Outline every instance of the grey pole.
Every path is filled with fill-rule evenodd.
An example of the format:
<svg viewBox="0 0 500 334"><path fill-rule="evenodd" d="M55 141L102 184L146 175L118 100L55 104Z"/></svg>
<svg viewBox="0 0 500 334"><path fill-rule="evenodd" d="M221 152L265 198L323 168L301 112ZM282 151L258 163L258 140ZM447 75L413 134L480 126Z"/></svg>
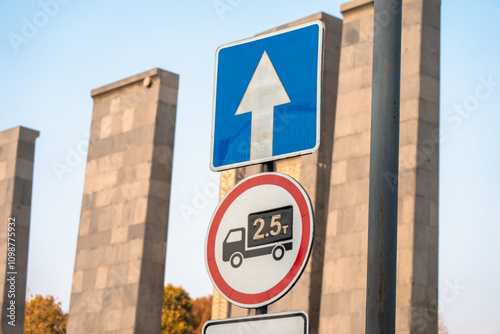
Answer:
<svg viewBox="0 0 500 334"><path fill-rule="evenodd" d="M370 162L369 207L367 286L366 324L365 333L395 333L396 295L397 226L398 204L398 193L397 184L399 151L400 90L401 38L402 16L402 0L374 0L374 7L373 70L372 90L371 139Z"/></svg>
<svg viewBox="0 0 500 334"><path fill-rule="evenodd" d="M267 314L268 310L268 306L266 305L259 308L256 308L255 313L256 315L260 315Z"/></svg>
<svg viewBox="0 0 500 334"><path fill-rule="evenodd" d="M270 161L270 162L263 163L261 169L263 173L268 172L274 172L275 170L275 163L274 161ZM255 313L256 315L260 315L267 314L268 312L268 306L266 305L255 309Z"/></svg>

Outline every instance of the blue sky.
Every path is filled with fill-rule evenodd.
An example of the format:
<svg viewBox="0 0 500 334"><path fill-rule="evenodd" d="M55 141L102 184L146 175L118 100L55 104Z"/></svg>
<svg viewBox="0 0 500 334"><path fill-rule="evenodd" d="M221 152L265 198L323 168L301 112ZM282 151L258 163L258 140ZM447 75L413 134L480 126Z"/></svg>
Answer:
<svg viewBox="0 0 500 334"><path fill-rule="evenodd" d="M158 66L181 75L178 103L166 276L166 282L184 286L193 297L210 294L212 290L203 262L203 244L208 222L217 202L218 174L208 171L215 50L219 45L249 37L257 33L320 11L341 17L339 0L283 1L214 0L184 1L85 1L71 0L50 9L52 16L39 15L48 1L30 1L0 0L0 92L0 130L22 125L42 132L36 144L28 281L30 293L51 294L61 299L64 309L68 310L86 161L86 142L91 120L92 106L90 90ZM500 34L500 0L486 0L479 2L444 0L442 4L441 41L441 132L446 135L440 146L440 309L451 333L500 333L498 321L500 292L498 281L500 274L500 214L498 209L500 182L498 145L500 141L500 64ZM19 46L9 41L13 34L22 35L26 21L33 23L36 19L41 27L28 32L26 39ZM54 166L67 160L71 162L71 171L61 176L54 171ZM213 4L229 5L223 15L217 12ZM474 99L478 87L489 95Z"/></svg>

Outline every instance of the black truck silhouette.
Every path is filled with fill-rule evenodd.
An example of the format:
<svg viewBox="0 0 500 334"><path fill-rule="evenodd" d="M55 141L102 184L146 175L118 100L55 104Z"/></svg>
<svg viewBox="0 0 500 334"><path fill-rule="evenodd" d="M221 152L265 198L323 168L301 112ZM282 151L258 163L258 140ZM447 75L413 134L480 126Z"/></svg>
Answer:
<svg viewBox="0 0 500 334"><path fill-rule="evenodd" d="M286 251L292 249L293 227L293 206L287 206L281 208L249 214L248 219L248 230L243 227L232 229L229 231L223 242L223 262L229 262L233 268L238 268L242 263L244 258L248 258L272 254L273 258L277 261L281 260L284 256Z"/></svg>

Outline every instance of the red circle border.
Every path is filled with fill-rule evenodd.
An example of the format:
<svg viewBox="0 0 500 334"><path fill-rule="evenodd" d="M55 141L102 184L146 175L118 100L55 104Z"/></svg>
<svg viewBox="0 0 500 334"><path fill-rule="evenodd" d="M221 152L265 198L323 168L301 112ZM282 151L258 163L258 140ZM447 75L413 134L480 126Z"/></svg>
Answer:
<svg viewBox="0 0 500 334"><path fill-rule="evenodd" d="M232 189L223 199L217 208L212 218L207 237L206 244L206 262L209 273L214 284L222 295L237 305L245 307L259 307L272 302L278 299L282 296L290 289L301 274L306 261L307 262L312 244L312 235L311 233L313 217L312 206L305 190L301 190L301 185L295 183L283 175L276 173L265 173L244 180ZM293 198L299 208L302 226L302 234L298 254L291 268L282 280L268 290L260 293L252 294L243 293L235 290L224 280L217 266L215 258L215 241L217 232L224 214L231 205L241 194L250 189L262 185L274 185L285 189Z"/></svg>

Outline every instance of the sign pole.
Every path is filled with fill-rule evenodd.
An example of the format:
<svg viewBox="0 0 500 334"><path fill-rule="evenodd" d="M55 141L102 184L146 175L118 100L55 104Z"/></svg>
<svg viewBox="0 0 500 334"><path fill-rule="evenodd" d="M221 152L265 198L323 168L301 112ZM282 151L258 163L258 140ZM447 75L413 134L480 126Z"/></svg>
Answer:
<svg viewBox="0 0 500 334"><path fill-rule="evenodd" d="M262 164L262 172L275 172L275 163L274 161L270 161ZM267 314L268 312L268 306L266 305L255 309L255 313L256 315L260 315Z"/></svg>
<svg viewBox="0 0 500 334"><path fill-rule="evenodd" d="M286 333L309 333L310 324L306 312L299 313L296 321L288 318L297 314L268 314L268 306L286 294L293 286L304 270L312 250L315 223L312 203L304 188L292 177L275 172L276 160L313 153L318 149L320 141L321 99L322 84L324 24L320 19L248 39L222 45L217 49L216 58L210 162L211 171L220 171L252 165L261 164L261 173L244 179L229 191L220 202L212 217L205 242L205 263L212 282L221 295L234 305L255 310L256 317L246 317L246 324L259 320L263 322L278 319L281 325L276 325L281 333L283 324L292 325ZM223 325L229 328L235 328L231 323L226 321ZM211 326L219 326L214 323L206 323ZM279 320L282 315L287 321ZM209 326L205 325L204 334Z"/></svg>
<svg viewBox="0 0 500 334"><path fill-rule="evenodd" d="M270 161L262 164L262 172L275 172L275 163L274 161Z"/></svg>
<svg viewBox="0 0 500 334"><path fill-rule="evenodd" d="M371 131L370 169L369 198L368 254L367 277L366 333L395 333L396 295L397 226L398 206L398 173L399 151L400 103L401 45L402 13L402 0L374 0L374 9L373 68Z"/></svg>
<svg viewBox="0 0 500 334"><path fill-rule="evenodd" d="M255 309L255 313L256 315L260 315L267 314L268 312L268 306L266 305Z"/></svg>

